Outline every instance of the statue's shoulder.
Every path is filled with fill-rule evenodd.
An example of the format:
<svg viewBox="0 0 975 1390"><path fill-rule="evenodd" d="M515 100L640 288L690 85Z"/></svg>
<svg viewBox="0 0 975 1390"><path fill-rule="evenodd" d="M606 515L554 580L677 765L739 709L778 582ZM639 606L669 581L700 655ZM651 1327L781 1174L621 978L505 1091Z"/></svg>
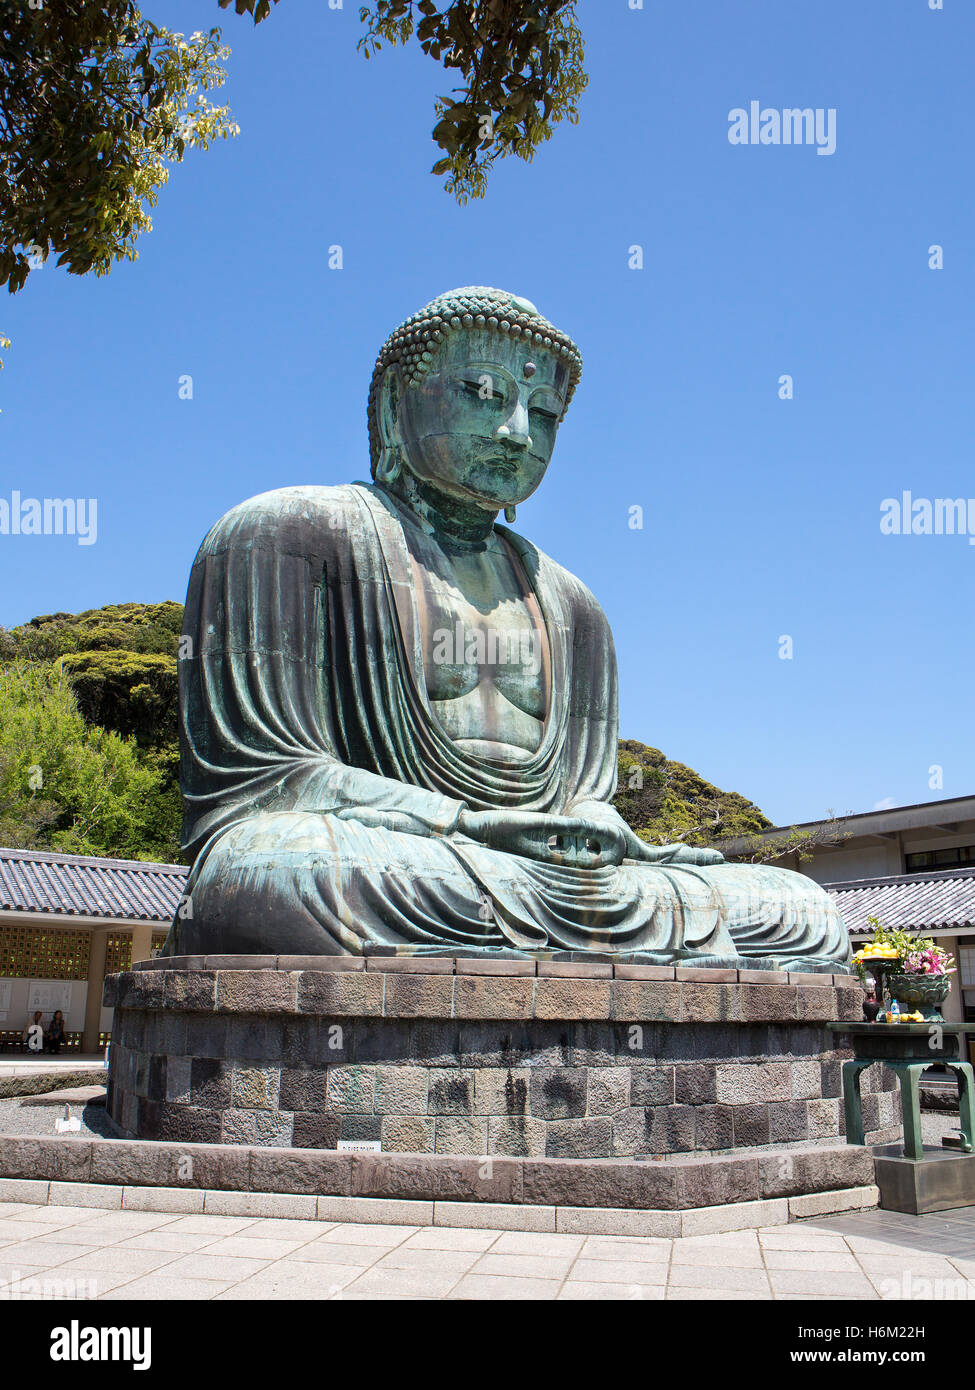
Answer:
<svg viewBox="0 0 975 1390"><path fill-rule="evenodd" d="M557 592L562 606L571 613L576 621L587 615L598 621L606 622L605 615L596 597L581 579L525 538L508 529L499 527L518 552L530 579L534 582L537 577L543 588Z"/></svg>
<svg viewBox="0 0 975 1390"><path fill-rule="evenodd" d="M234 506L211 528L200 549L200 555L212 554L233 545L247 545L256 541L281 545L289 539L304 541L316 537L321 541L328 537L333 541L347 531L350 518L361 512L360 494L366 489L355 483L334 486L304 485L278 488L256 495Z"/></svg>

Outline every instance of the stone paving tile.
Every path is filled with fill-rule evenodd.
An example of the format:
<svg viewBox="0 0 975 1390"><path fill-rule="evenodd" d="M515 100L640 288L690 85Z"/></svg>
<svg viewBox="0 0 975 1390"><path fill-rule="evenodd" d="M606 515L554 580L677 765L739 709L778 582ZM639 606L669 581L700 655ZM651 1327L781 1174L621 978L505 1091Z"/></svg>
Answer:
<svg viewBox="0 0 975 1390"><path fill-rule="evenodd" d="M808 1269L778 1270L768 1272L774 1294L797 1293L818 1294L845 1297L854 1297L858 1296L877 1297L877 1292L866 1275L861 1272L816 1271Z"/></svg>
<svg viewBox="0 0 975 1390"><path fill-rule="evenodd" d="M384 1245L391 1248L418 1231L420 1227L395 1225L338 1223L329 1234L329 1238L337 1243L369 1245Z"/></svg>
<svg viewBox="0 0 975 1390"><path fill-rule="evenodd" d="M407 1240L402 1248L411 1248L437 1250L458 1250L483 1252L492 1247L499 1238L499 1233L491 1230L444 1227L422 1228Z"/></svg>
<svg viewBox="0 0 975 1390"><path fill-rule="evenodd" d="M174 1258L171 1252L139 1250L123 1250L116 1246L93 1249L82 1254L78 1254L79 1247L73 1247L74 1257L69 1261L62 1263L59 1267L64 1273L125 1273L130 1278L151 1272L168 1263Z"/></svg>
<svg viewBox="0 0 975 1390"><path fill-rule="evenodd" d="M765 1264L769 1271L796 1270L808 1270L816 1272L838 1272L857 1273L861 1269L855 1256L849 1252L827 1251L780 1250L768 1249L764 1253Z"/></svg>
<svg viewBox="0 0 975 1390"><path fill-rule="evenodd" d="M668 1288L688 1287L705 1289L769 1293L769 1280L764 1269L749 1269L708 1266L679 1265L671 1264Z"/></svg>
<svg viewBox="0 0 975 1390"><path fill-rule="evenodd" d="M767 1301L768 1295L762 1292L736 1289L725 1289L671 1286L667 1288L665 1295L666 1301Z"/></svg>
<svg viewBox="0 0 975 1390"><path fill-rule="evenodd" d="M447 1296L450 1300L487 1300L491 1301L528 1300L553 1300L561 1288L561 1281L556 1279L523 1278L468 1274L451 1291Z"/></svg>
<svg viewBox="0 0 975 1390"><path fill-rule="evenodd" d="M646 1238L625 1238L594 1236L589 1236L581 1253L582 1257L588 1259L624 1260L629 1259L645 1263L670 1263L672 1241L668 1239Z"/></svg>
<svg viewBox="0 0 975 1390"><path fill-rule="evenodd" d="M250 1257L267 1261L279 1259L293 1254L304 1245L309 1243L293 1239L283 1240L255 1238L248 1232L238 1236L228 1236L206 1246L206 1254L215 1256L224 1255Z"/></svg>
<svg viewBox="0 0 975 1390"><path fill-rule="evenodd" d="M664 1285L605 1283L568 1280L557 1295L557 1301L602 1301L611 1300L642 1301L663 1301L666 1291Z"/></svg>
<svg viewBox="0 0 975 1390"><path fill-rule="evenodd" d="M337 1298L346 1286L363 1273L361 1267L332 1265L293 1261L278 1261L253 1275L230 1286L221 1297L259 1299L269 1292L291 1290L289 1296L296 1299L314 1296L318 1298Z"/></svg>
<svg viewBox="0 0 975 1390"><path fill-rule="evenodd" d="M959 1278L959 1272L953 1263L944 1256L925 1254L909 1254L906 1260L898 1260L898 1267L907 1269L913 1276ZM869 1275L885 1276L891 1274L892 1268L889 1255L865 1252L858 1252L856 1258L861 1268Z"/></svg>
<svg viewBox="0 0 975 1390"><path fill-rule="evenodd" d="M537 1256L525 1254L496 1255L492 1252L481 1256L471 1272L477 1276L497 1276L560 1281L565 1278L573 1262L572 1256Z"/></svg>
<svg viewBox="0 0 975 1390"><path fill-rule="evenodd" d="M308 1261L331 1263L362 1268L370 1266L397 1247L365 1245L340 1244L324 1238L319 1239L301 1247L301 1258Z"/></svg>
<svg viewBox="0 0 975 1390"><path fill-rule="evenodd" d="M269 1262L265 1260L224 1255L212 1256L204 1252L182 1256L166 1266L166 1274L172 1277L186 1277L192 1279L211 1279L236 1281L247 1277L266 1267ZM127 1252L132 1255L150 1252ZM171 1254L164 1259L173 1260Z"/></svg>
<svg viewBox="0 0 975 1390"><path fill-rule="evenodd" d="M118 1248L168 1251L174 1254L190 1253L209 1248L215 1241L212 1235L195 1234L187 1232L176 1232L163 1228L125 1237L116 1243ZM102 1243L109 1243L107 1239Z"/></svg>
<svg viewBox="0 0 975 1390"><path fill-rule="evenodd" d="M233 1217L216 1214L188 1215L169 1219L169 1229L176 1231L203 1233L215 1232L217 1236L224 1236L238 1233L257 1224L257 1219L250 1217Z"/></svg>
<svg viewBox="0 0 975 1390"><path fill-rule="evenodd" d="M7 1243L4 1247L4 1251L9 1248L10 1243L27 1239L52 1239L57 1228L45 1223L33 1221L20 1220L10 1223L9 1227L4 1228L4 1237Z"/></svg>
<svg viewBox="0 0 975 1390"><path fill-rule="evenodd" d="M27 1211L34 1213L50 1209L35 1204L23 1202L6 1202L0 1201L0 1221Z"/></svg>
<svg viewBox="0 0 975 1390"><path fill-rule="evenodd" d="M375 1267L364 1273L344 1289L342 1295L343 1301L367 1298L382 1299L389 1297L432 1298L442 1298L448 1295L458 1281L459 1275L453 1272L437 1273L431 1270L382 1269Z"/></svg>
<svg viewBox="0 0 975 1390"><path fill-rule="evenodd" d="M717 1247L713 1245L690 1245L684 1241L676 1241L673 1253L673 1263L685 1266L706 1266L761 1269L763 1265L762 1253L757 1244L753 1247L746 1246L734 1247Z"/></svg>
<svg viewBox="0 0 975 1390"><path fill-rule="evenodd" d="M481 1252L473 1251L423 1250L401 1246L385 1255L371 1267L377 1270L404 1270L442 1272L446 1273L455 1272L458 1278L469 1270L481 1257Z"/></svg>
<svg viewBox="0 0 975 1390"><path fill-rule="evenodd" d="M614 1261L579 1258L570 1270L569 1279L573 1282L579 1281L599 1283L632 1284L659 1286L667 1284L668 1266L665 1262L645 1263L633 1259Z"/></svg>
<svg viewBox="0 0 975 1390"><path fill-rule="evenodd" d="M114 1301L141 1300L164 1301L185 1300L208 1301L231 1286L227 1281L167 1278L163 1275L149 1275L117 1287L97 1296L99 1301Z"/></svg>
<svg viewBox="0 0 975 1390"><path fill-rule="evenodd" d="M261 1217L256 1219L247 1231L247 1235L253 1238L310 1241L335 1230L337 1223L332 1221L305 1220L292 1218Z"/></svg>
<svg viewBox="0 0 975 1390"><path fill-rule="evenodd" d="M84 1223L75 1226L56 1228L38 1239L92 1248L123 1244L134 1237L127 1232L118 1230L112 1231L93 1230Z"/></svg>
<svg viewBox="0 0 975 1390"><path fill-rule="evenodd" d="M680 1237L674 1240L675 1249L690 1249L701 1246L732 1249L739 1248L758 1249L758 1238L756 1230L742 1230L731 1232Z"/></svg>
<svg viewBox="0 0 975 1390"><path fill-rule="evenodd" d="M573 1256L579 1253L587 1239L586 1235L554 1234L527 1232L504 1232L491 1247L491 1254L530 1254L540 1256Z"/></svg>
<svg viewBox="0 0 975 1390"><path fill-rule="evenodd" d="M765 1250L847 1251L847 1240L842 1235L802 1229L797 1226L789 1226L758 1232L761 1246Z"/></svg>
<svg viewBox="0 0 975 1390"><path fill-rule="evenodd" d="M46 1266L59 1266L82 1255L91 1253L96 1247L86 1246L65 1242L59 1242L53 1239L32 1239L5 1248L3 1252L8 1264L13 1263L19 1257L25 1263Z"/></svg>

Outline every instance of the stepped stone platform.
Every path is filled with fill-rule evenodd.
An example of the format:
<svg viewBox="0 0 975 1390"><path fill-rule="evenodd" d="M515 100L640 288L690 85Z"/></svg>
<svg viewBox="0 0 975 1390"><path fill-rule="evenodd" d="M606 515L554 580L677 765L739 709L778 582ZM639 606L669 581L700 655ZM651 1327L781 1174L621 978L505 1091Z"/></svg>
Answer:
<svg viewBox="0 0 975 1390"><path fill-rule="evenodd" d="M609 961L461 959L448 956L158 958L106 981L105 1003L115 1006L107 1105L121 1136L179 1143L309 1151L339 1163L349 1155L333 1153L341 1140L378 1143L385 1164L402 1155L561 1161L627 1160L646 1185L659 1164L640 1161L742 1154L776 1145L835 1144L842 1135L841 1064L852 1052L825 1025L862 1019L861 989L852 976L652 966ZM863 1076L867 1144L891 1142L899 1135L897 1081L881 1066ZM647 1206L667 1205L644 1192Z"/></svg>

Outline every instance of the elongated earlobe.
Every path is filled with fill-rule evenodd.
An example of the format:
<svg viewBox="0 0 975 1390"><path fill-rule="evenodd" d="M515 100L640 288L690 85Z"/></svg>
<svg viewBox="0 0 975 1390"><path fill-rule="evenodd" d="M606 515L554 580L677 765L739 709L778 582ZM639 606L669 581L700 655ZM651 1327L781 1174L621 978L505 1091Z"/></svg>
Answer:
<svg viewBox="0 0 975 1390"><path fill-rule="evenodd" d="M388 485L394 483L402 472L402 453L399 446L383 446L377 466L375 476L377 482Z"/></svg>
<svg viewBox="0 0 975 1390"><path fill-rule="evenodd" d="M506 506L504 512L505 520L510 524L514 523L516 519L516 506L512 505L513 506Z"/></svg>

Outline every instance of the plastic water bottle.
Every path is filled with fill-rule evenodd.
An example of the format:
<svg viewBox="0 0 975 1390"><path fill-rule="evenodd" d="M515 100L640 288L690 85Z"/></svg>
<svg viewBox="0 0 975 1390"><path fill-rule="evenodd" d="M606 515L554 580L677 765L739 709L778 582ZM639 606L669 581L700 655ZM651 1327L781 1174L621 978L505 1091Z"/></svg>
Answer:
<svg viewBox="0 0 975 1390"><path fill-rule="evenodd" d="M901 1012L897 1001L894 998L891 1003L890 1014L890 1020L893 1024L899 1022Z"/></svg>

